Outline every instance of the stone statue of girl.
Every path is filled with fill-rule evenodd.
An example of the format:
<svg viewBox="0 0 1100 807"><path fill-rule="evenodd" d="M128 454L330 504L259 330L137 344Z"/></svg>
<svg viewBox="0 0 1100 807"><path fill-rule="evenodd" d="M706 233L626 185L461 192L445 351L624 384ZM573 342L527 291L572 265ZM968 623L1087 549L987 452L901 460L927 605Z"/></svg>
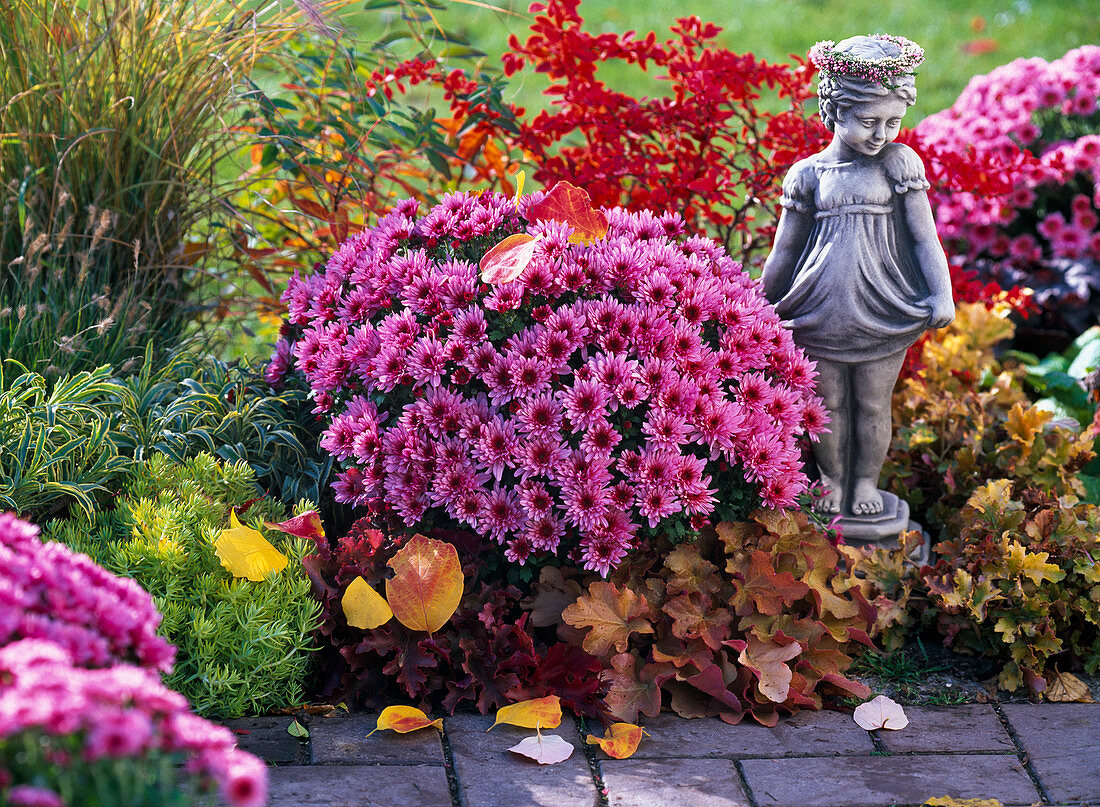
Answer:
<svg viewBox="0 0 1100 807"><path fill-rule="evenodd" d="M891 397L906 351L926 329L946 326L955 316L947 262L935 230L923 164L914 150L895 142L906 109L915 102L914 70L923 59L923 50L905 38L879 35L816 43L809 56L820 70L819 94L821 118L834 137L824 151L794 164L784 179L781 203L784 208L762 278L764 293L791 329L795 341L817 364L820 392L831 415L831 428L813 448L825 495L814 504L817 510L857 519L881 515L885 501L877 483L891 440Z"/></svg>

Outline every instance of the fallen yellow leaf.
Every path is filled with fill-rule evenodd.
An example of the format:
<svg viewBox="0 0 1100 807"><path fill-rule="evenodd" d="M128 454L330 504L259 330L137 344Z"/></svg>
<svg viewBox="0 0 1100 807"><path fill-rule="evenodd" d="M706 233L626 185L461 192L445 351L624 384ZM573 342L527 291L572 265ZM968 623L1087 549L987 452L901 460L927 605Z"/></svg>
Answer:
<svg viewBox="0 0 1100 807"><path fill-rule="evenodd" d="M223 530L214 544L216 554L222 564L230 573L239 578L246 578L254 582L261 582L271 574L281 572L286 566L288 562L287 558L265 539L261 533L256 530L241 524L237 518L235 512L231 508L230 517L230 528Z"/></svg>
<svg viewBox="0 0 1100 807"><path fill-rule="evenodd" d="M551 695L541 698L528 700L505 706L498 710L495 721L489 730L501 723L505 723L521 727L538 729L555 728L560 725L562 717L559 696Z"/></svg>
<svg viewBox="0 0 1100 807"><path fill-rule="evenodd" d="M603 738L599 738L592 734L587 735L587 743L592 744L598 744L607 755L616 759L626 759L633 755L637 748L644 733L642 728L632 723L619 722L609 725Z"/></svg>
<svg viewBox="0 0 1100 807"><path fill-rule="evenodd" d="M386 598L395 617L407 628L432 633L444 625L456 611L461 600L464 580L456 548L451 544L416 534L387 563L395 571L394 577L386 580Z"/></svg>
<svg viewBox="0 0 1100 807"><path fill-rule="evenodd" d="M1074 675L1056 671L1048 680L1048 686L1045 693L1047 700L1053 702L1080 702L1091 703L1095 702L1087 685Z"/></svg>
<svg viewBox="0 0 1100 807"><path fill-rule="evenodd" d="M924 807L1004 807L997 799L956 799L952 797L945 796L930 798L924 803Z"/></svg>
<svg viewBox="0 0 1100 807"><path fill-rule="evenodd" d="M442 718L432 720L421 710L414 707L397 705L387 707L379 714L375 729L368 733L368 737L378 730L391 730L403 734L433 726L442 731L444 726Z"/></svg>
<svg viewBox="0 0 1100 807"><path fill-rule="evenodd" d="M362 576L357 576L347 587L341 599L341 605L349 626L364 629L374 629L384 624L392 618L393 613L387 601L371 587Z"/></svg>

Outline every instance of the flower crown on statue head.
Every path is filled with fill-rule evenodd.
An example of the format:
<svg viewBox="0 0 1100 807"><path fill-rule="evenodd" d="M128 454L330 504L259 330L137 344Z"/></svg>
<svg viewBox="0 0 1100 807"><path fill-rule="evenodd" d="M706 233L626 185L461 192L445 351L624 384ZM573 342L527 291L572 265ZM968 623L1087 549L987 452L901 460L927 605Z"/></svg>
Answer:
<svg viewBox="0 0 1100 807"><path fill-rule="evenodd" d="M809 51L809 59L824 74L835 76L846 76L880 84L890 88L896 86L892 80L900 76L914 74L917 67L924 61L925 51L917 44L903 37L886 35L871 35L870 39L885 41L896 45L900 50L899 55L877 59L870 59L850 53L835 51L836 43L830 40L819 41Z"/></svg>

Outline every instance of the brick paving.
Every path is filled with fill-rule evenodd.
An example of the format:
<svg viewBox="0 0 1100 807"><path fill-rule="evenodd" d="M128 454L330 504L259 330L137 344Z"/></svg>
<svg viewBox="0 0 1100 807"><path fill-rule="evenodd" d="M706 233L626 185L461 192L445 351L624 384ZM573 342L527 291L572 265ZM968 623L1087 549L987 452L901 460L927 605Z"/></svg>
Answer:
<svg viewBox="0 0 1100 807"><path fill-rule="evenodd" d="M578 748L563 764L542 766L506 751L531 731L503 725L486 732L492 719L478 715L446 717L444 733L431 729L403 736L388 731L366 736L375 726L374 714L301 717L311 736L300 741L286 733L292 718L254 718L227 724L239 731L241 747L263 756L271 766L270 807L618 807L898 807L920 804L932 797L997 799L1005 807L1048 805L1063 807L1100 807L1100 704L970 704L936 708L906 707L911 725L899 732L864 732L845 713L805 711L770 728L753 725L730 726L716 719L686 720L667 713L644 722L649 734L631 759L614 761L593 747L585 754L582 726L568 718L554 731Z"/></svg>

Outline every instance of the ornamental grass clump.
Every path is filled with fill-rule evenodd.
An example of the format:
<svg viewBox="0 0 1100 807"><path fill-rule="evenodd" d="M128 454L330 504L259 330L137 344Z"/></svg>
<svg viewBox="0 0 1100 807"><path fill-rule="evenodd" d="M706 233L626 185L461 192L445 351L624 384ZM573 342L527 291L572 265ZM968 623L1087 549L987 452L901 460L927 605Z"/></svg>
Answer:
<svg viewBox="0 0 1100 807"><path fill-rule="evenodd" d="M737 520L758 506L790 507L807 487L797 443L801 435L815 436L825 425L824 409L812 390L815 372L747 274L714 241L684 236L684 221L674 214L583 211L590 219L606 216L605 234L583 232L556 206L564 197L556 191L515 200L498 194L453 194L418 219L416 202L406 202L337 250L322 273L292 280L284 296L294 334L277 351L269 373L276 380L291 363L309 380L319 411L330 421L321 445L345 465L336 482L337 498L421 530L437 525L472 530L504 546L507 559L521 564L531 557L557 552L605 575L640 543L658 535L682 541L714 519ZM530 259L515 280L481 283L478 264L493 246L521 233Z"/></svg>
<svg viewBox="0 0 1100 807"><path fill-rule="evenodd" d="M1019 171L1015 182L1000 193L959 192L938 198L936 214L938 229L948 248L961 256L985 278L1005 286L1030 286L1043 313L1042 327L1066 331L1060 349L1097 319L1100 303L1100 46L1083 46L1050 63L1038 58L1020 59L972 79L952 107L923 120L915 129L922 141L945 152L955 152L978 160L988 155L1009 157L1024 148L1037 158Z"/></svg>

